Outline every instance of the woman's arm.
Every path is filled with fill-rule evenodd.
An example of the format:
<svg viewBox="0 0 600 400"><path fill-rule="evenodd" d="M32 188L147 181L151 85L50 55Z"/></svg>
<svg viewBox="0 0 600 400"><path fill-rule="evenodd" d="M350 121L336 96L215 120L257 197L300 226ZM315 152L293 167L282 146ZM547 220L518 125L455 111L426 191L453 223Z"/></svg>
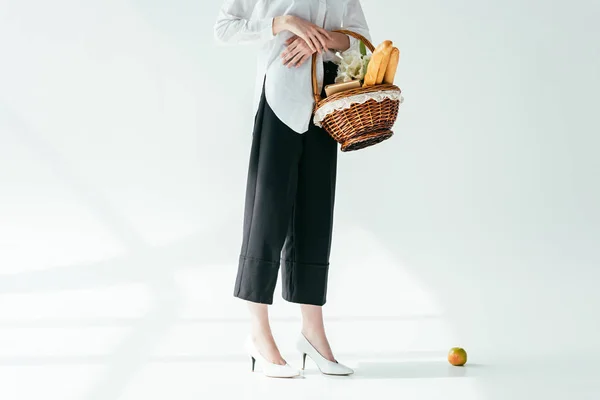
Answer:
<svg viewBox="0 0 600 400"><path fill-rule="evenodd" d="M327 42L331 37L328 31L310 22L294 16L288 15L256 19L250 17L258 0L226 0L221 8L214 29L215 37L217 41L224 43L264 42L272 39L279 33L287 30L304 39L312 50L321 52L327 48Z"/></svg>
<svg viewBox="0 0 600 400"><path fill-rule="evenodd" d="M278 32L274 28L281 29L281 21L276 24L277 18L272 17L260 19L252 19L251 16L257 0L228 0L223 3L220 9L214 28L214 36L217 41L223 43L237 43L260 42L265 42L273 39Z"/></svg>
<svg viewBox="0 0 600 400"><path fill-rule="evenodd" d="M308 60L315 52L307 43L298 36L294 35L286 41L286 49L282 52L281 56L283 64L289 67L298 67ZM328 32L329 36L325 41L324 48L328 50L340 51L344 51L348 49L350 45L349 36L336 32Z"/></svg>
<svg viewBox="0 0 600 400"><path fill-rule="evenodd" d="M335 51L344 51L350 48L350 41L349 37L345 34L340 33L336 32L330 32L332 39L327 42L327 49Z"/></svg>
<svg viewBox="0 0 600 400"><path fill-rule="evenodd" d="M344 10L342 25L344 29L353 31L360 34L370 40L371 40L368 26L359 0L350 0L347 4ZM315 51L314 49L303 40L298 40L299 36L294 36L286 41L287 48L281 55L284 64L290 67L296 67L301 65L309 59ZM324 44L325 49L336 51L345 51L352 47L358 50L359 40L348 35L336 32L328 32L328 37Z"/></svg>
<svg viewBox="0 0 600 400"><path fill-rule="evenodd" d="M305 40L299 40L299 36L294 36L286 41L286 50L282 52L281 57L284 64L289 67L297 67L305 63L315 52L313 48L307 44ZM342 25L343 29L350 30L360 34L365 37L370 41L371 40L368 26L359 0L350 0L345 7L342 20ZM342 52L347 50L352 47L358 51L359 40L348 35L336 32L328 32L328 37L324 45L325 49Z"/></svg>

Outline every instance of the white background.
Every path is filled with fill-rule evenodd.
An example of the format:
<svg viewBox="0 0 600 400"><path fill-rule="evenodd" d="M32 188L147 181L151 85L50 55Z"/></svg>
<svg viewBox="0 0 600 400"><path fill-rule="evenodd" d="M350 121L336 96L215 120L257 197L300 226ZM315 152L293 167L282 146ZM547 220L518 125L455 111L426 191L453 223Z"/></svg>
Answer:
<svg viewBox="0 0 600 400"><path fill-rule="evenodd" d="M251 107L255 46L219 47L214 44L212 28L220 2L137 0L0 0L0 396L4 399L76 399L199 398L218 387L211 370L232 380L250 374L240 345L247 330L246 308L232 294L241 235L245 183L253 118ZM506 387L485 384L497 365L523 359L520 371L533 371L540 365L581 365L599 355L600 180L598 102L600 87L600 4L596 1L364 1L363 5L375 42L391 38L402 53L396 82L405 94L393 139L364 151L340 154L335 230L327 314L330 339L337 357L376 377L391 358L400 362L386 365L410 382L393 389L413 397L446 394L446 377L464 377L451 383L465 398L492 398ZM297 307L281 301L278 287L272 312L275 334L285 356L297 364L292 345L299 324ZM455 345L466 347L473 367L461 375L442 366L445 351ZM347 397L373 392L364 380L359 387L344 386ZM592 395L590 391L568 389L569 397ZM246 393L265 394L248 382ZM403 368L401 362L415 359L424 362ZM317 385L314 393L330 396Z"/></svg>

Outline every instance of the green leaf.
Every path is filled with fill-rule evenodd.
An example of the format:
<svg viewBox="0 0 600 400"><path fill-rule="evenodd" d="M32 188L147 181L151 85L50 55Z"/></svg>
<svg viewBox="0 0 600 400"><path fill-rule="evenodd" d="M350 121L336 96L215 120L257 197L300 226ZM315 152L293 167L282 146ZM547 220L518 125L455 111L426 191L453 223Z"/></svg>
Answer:
<svg viewBox="0 0 600 400"><path fill-rule="evenodd" d="M366 55L366 47L364 43L364 42L361 41L360 44L360 52L362 56Z"/></svg>

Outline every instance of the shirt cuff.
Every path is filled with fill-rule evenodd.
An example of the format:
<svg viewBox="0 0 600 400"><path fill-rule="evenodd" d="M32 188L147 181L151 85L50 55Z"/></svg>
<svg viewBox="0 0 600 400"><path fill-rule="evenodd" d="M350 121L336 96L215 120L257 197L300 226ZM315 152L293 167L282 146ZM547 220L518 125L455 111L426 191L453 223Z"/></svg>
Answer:
<svg viewBox="0 0 600 400"><path fill-rule="evenodd" d="M345 51L360 51L360 40L352 36L348 35L350 42L350 47Z"/></svg>
<svg viewBox="0 0 600 400"><path fill-rule="evenodd" d="M261 40L266 41L270 40L276 37L277 36L273 33L273 29L274 17L269 17L258 21L259 29Z"/></svg>

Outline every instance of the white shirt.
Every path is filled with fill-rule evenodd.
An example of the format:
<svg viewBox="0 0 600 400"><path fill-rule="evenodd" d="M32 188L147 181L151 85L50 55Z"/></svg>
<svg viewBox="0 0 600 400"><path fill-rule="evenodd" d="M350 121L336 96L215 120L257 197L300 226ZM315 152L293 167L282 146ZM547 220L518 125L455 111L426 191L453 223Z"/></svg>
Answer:
<svg viewBox="0 0 600 400"><path fill-rule="evenodd" d="M279 119L296 132L304 134L308 129L314 105L310 59L299 67L289 68L283 65L280 55L286 49L285 42L292 35L288 30L274 36L272 26L274 17L282 15L293 15L309 21L329 31L342 28L354 31L370 39L370 35L363 11L359 0L226 0L221 8L214 28L216 40L221 43L260 43L253 107L256 114L262 90L263 80L265 80L265 94L268 104ZM323 61L333 60L335 56L331 50L321 55L317 54L317 79L320 91L323 83ZM359 41L350 36L351 49L358 46Z"/></svg>

